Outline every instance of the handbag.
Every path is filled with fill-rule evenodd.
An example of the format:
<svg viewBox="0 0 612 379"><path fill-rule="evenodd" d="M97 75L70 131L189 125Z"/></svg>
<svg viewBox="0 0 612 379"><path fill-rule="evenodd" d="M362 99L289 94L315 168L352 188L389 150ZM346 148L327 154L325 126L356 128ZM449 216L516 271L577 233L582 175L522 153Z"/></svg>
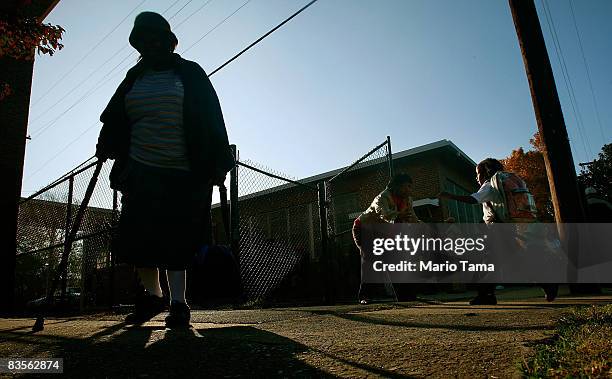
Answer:
<svg viewBox="0 0 612 379"><path fill-rule="evenodd" d="M239 262L235 254L229 246L214 244L204 244L197 251L191 267L190 282L190 297L192 303L207 306L225 304L236 304L242 302L242 288ZM230 236L229 211L227 200L227 188L223 185L219 185L222 217L226 236Z"/></svg>

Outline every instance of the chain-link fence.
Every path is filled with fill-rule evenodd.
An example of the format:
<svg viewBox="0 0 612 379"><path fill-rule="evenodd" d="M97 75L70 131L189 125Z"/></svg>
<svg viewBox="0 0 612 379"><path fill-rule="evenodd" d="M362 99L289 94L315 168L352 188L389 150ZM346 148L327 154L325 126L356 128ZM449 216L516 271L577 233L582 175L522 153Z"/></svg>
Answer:
<svg viewBox="0 0 612 379"><path fill-rule="evenodd" d="M81 208L82 218L77 220L81 204L86 196L87 189L96 170L97 163L92 158L48 186L29 197L20 201L18 211L17 249L16 264L16 297L21 306L33 306L42 305L56 278L61 277L55 296L62 295L69 304L82 308L92 306L109 304L112 296L110 285L112 258L110 248L111 235L118 216L119 208L118 194L109 188L108 177L111 164L107 163L101 166L97 182L88 200L88 206ZM64 254L68 257L64 270L60 270L60 263Z"/></svg>
<svg viewBox="0 0 612 379"><path fill-rule="evenodd" d="M42 305L59 271L62 257L69 251L67 264L56 292L56 297L63 293L68 302L83 309L88 307L113 304L114 262L111 252L111 240L119 217L120 207L120 194L109 188L108 177L110 162L103 165L86 207L82 207L82 216L71 240L70 235L88 186L95 171L96 162L88 161L19 204L17 245L16 296L21 304L33 306ZM238 236L235 248L239 258L244 298L249 303L276 299L284 301L300 295L295 292L302 292L304 297L309 297L304 280L309 280L309 263L319 258L321 239L316 186L303 184L249 161L237 163L237 189L231 192L239 205Z"/></svg>
<svg viewBox="0 0 612 379"><path fill-rule="evenodd" d="M393 174L393 167L390 137L385 141L378 145L348 166L342 169L332 177L325 180L325 198L327 225L327 246L326 251L327 259L326 266L329 288L326 295L328 299L345 298L355 298L360 280L360 264L359 255L354 244L352 236L352 228L354 220L369 206L374 198L385 189Z"/></svg>
<svg viewBox="0 0 612 379"><path fill-rule="evenodd" d="M238 258L244 300L250 304L258 302L292 302L299 299L334 298L327 290L339 286L339 280L346 286L354 286L347 277L358 276L359 267L345 262L347 247L352 246L351 227L354 219L387 184L392 174L391 147L389 138L348 167L326 177L299 181L250 161L237 160L235 169L230 173L231 228L228 237L220 217L217 218L217 243L228 243ZM121 196L110 188L108 178L111 162L98 167L97 162L88 161L37 193L20 202L17 244L16 294L22 305L42 303L60 271L63 275L57 287L67 300L78 304L81 310L90 306L111 305L116 294L113 277L117 274L111 249L111 240L119 218ZM98 182L90 180L99 168ZM65 270L59 264L66 255ZM96 184L88 197L90 182ZM124 284L131 279L126 276L120 281ZM213 208L213 225L215 225L215 212ZM337 267L343 267L345 272L339 272Z"/></svg>
<svg viewBox="0 0 612 379"><path fill-rule="evenodd" d="M325 191L327 208L328 228L328 234L331 240L347 239L343 236L350 236L354 219L369 206L372 201L379 193L383 191L391 178L393 169L392 167L390 139L387 140L374 148L356 161L325 181Z"/></svg>
<svg viewBox="0 0 612 379"><path fill-rule="evenodd" d="M310 297L307 293L310 267L309 262L316 261L319 257L321 239L317 193L317 186L302 183L250 161L238 161L237 171L239 222L239 261L244 295L249 302L272 300L281 301L303 297Z"/></svg>
<svg viewBox="0 0 612 379"><path fill-rule="evenodd" d="M249 161L239 161L237 174L238 203L234 206L238 209L239 231L238 252L244 291L247 299L254 301L265 299L294 301L301 298L314 298L332 301L336 297L352 297L359 282L359 265L358 254L348 253L353 245L351 233L353 221L386 186L392 176L391 143L388 139L374 148L355 162L330 177L321 177L318 181L298 181Z"/></svg>

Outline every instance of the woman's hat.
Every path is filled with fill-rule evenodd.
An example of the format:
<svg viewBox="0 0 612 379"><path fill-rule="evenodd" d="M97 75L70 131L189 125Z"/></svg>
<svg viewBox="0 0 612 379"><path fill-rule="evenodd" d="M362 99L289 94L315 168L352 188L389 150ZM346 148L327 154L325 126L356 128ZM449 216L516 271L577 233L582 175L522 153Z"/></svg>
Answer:
<svg viewBox="0 0 612 379"><path fill-rule="evenodd" d="M169 22L160 14L153 12L143 12L135 17L134 25L129 37L129 43L136 48L141 36L146 33L152 31L159 31L167 33L168 35L175 45L178 44L178 40L175 34L171 30Z"/></svg>

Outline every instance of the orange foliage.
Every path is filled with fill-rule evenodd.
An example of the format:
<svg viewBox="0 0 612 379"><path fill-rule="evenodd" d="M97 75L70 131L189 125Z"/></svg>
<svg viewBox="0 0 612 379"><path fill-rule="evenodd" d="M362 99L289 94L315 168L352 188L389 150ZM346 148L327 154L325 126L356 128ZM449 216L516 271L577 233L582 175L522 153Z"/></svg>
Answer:
<svg viewBox="0 0 612 379"><path fill-rule="evenodd" d="M64 30L62 27L49 24L43 24L34 17L25 17L18 14L0 14L0 57L9 57L21 60L32 60L34 50L39 53L52 55L58 50L62 49L63 45L60 42ZM0 83L0 102L10 95L12 91L8 83ZM22 0L18 4L21 8L31 4L31 2L26 0Z"/></svg>
<svg viewBox="0 0 612 379"><path fill-rule="evenodd" d="M53 55L54 52L63 48L63 46L60 42L64 29L59 26L55 26L50 24L43 24L33 17L19 17L9 20L0 18L0 57L7 56L17 59L28 60L33 60L32 52L36 49L39 53Z"/></svg>
<svg viewBox="0 0 612 379"><path fill-rule="evenodd" d="M538 132L530 141L533 149L525 152L522 147L516 149L506 158L502 160L505 170L516 173L519 176L524 179L535 200L540 221L547 222L554 222L554 211L552 205L551 197L542 150L543 150L543 144Z"/></svg>

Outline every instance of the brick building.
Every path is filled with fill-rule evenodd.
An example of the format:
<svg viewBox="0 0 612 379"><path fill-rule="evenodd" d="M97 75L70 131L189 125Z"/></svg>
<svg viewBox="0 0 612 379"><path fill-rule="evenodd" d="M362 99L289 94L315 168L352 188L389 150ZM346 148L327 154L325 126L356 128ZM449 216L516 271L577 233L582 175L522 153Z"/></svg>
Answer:
<svg viewBox="0 0 612 379"><path fill-rule="evenodd" d="M326 188L327 193L329 229L324 234L330 236L328 254L323 254L320 223L317 185L337 175L342 168L300 180L303 186L288 183L238 197L241 276L247 300L268 300L272 302L319 301L327 295L325 291L332 287L338 300L354 298L359 283L360 261L350 233L353 221L385 187L389 179L388 156L383 152L335 178ZM413 205L419 218L426 222L440 222L451 216L458 222L479 222L482 215L478 206L446 201L440 205L435 197L441 190L467 194L478 188L475 181L475 163L450 141L443 140L393 154L392 159L395 172L411 174L414 181ZM112 209L89 206L78 235L93 235L76 243L77 259L83 261L73 268L82 290L93 295L98 306L112 293L115 301L130 301L133 290L134 275L131 267L122 265L116 267L114 286L110 283L108 234L97 234L112 222ZM47 200L43 198L30 200L21 206L19 246L23 252L55 246L58 254L62 249L62 242L47 239L58 237L65 226L67 206L60 200ZM270 177L244 166L239 166L239 189L245 192L256 183L271 184ZM213 231L216 244L228 243L223 227L220 208L217 204L213 209ZM198 293L199 289L189 284L191 293ZM35 297L26 294L20 297L27 300ZM45 288L41 282L38 290Z"/></svg>
<svg viewBox="0 0 612 379"><path fill-rule="evenodd" d="M332 265L334 285L338 298L349 298L354 295L359 282L359 257L353 244L350 231L354 219L369 206L373 198L385 188L389 177L387 159L379 158L346 173L328 188L328 203L329 235L331 235L330 259L327 264L321 253L321 232L319 227L317 192L309 188L288 184L239 197L241 261L250 266L248 270L275 270L274 266L296 261L300 257L300 262L273 294L274 299L312 298L323 292L324 264ZM439 204L436 195L443 190L460 194L470 194L478 188L475 178L475 162L450 141L442 140L392 154L394 172L410 174L414 181L413 206L420 219L426 222L442 222L450 216L460 223L480 222L482 218L480 207L446 200ZM213 234L217 242L225 242L219 205L213 207ZM299 182L315 188L319 182L328 180L338 174L342 168L299 180ZM239 184L243 175L239 173Z"/></svg>

